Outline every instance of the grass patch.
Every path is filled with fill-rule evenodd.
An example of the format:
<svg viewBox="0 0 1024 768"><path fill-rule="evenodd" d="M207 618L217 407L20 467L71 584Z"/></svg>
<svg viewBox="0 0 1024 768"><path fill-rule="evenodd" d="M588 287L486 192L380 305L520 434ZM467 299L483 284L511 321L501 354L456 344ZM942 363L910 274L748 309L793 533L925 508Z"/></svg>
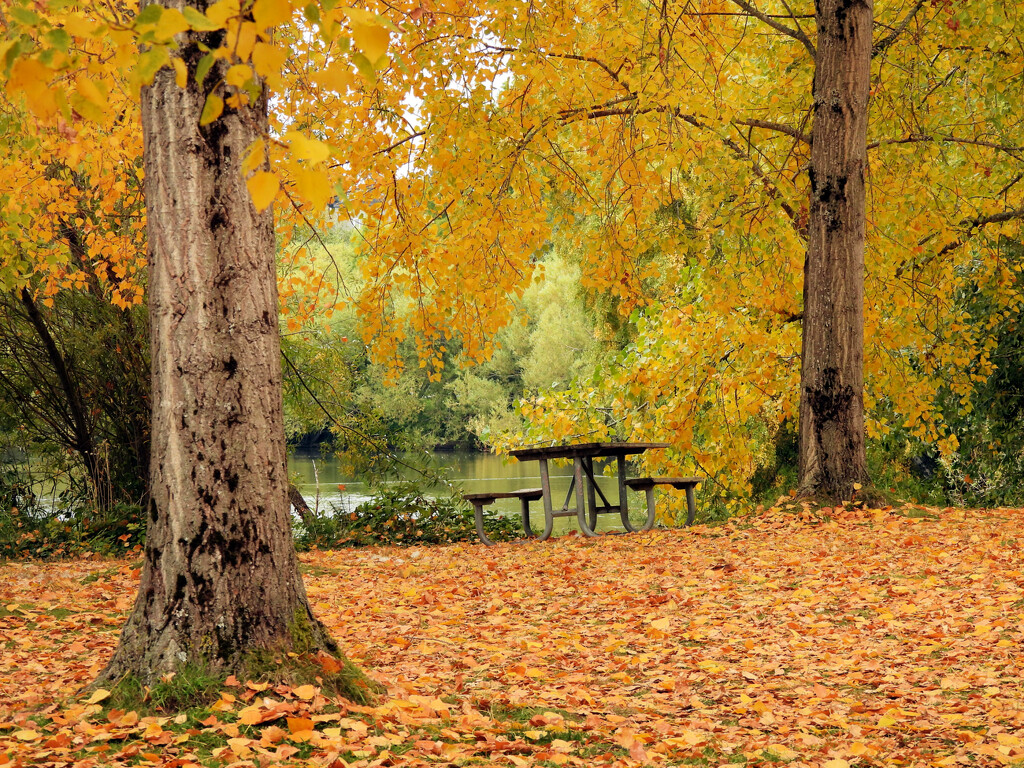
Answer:
<svg viewBox="0 0 1024 768"><path fill-rule="evenodd" d="M894 510L894 513L910 519L921 519L931 521L938 521L942 518L937 514L923 509L907 508Z"/></svg>
<svg viewBox="0 0 1024 768"><path fill-rule="evenodd" d="M140 679L133 675L124 675L110 690L111 695L105 702L109 707L129 711L136 711L140 713L158 713L181 712L208 705L219 698L226 676L215 673L206 664L190 663L182 666L171 676L150 687L145 686Z"/></svg>
<svg viewBox="0 0 1024 768"><path fill-rule="evenodd" d="M361 705L371 704L384 690L383 686L368 677L346 657L340 654L331 656L322 652L317 655L307 653L297 656L273 653L269 651L256 651L249 654L242 666L243 672L237 677L258 682L284 683L295 686L307 684L317 685L327 694L341 697Z"/></svg>
<svg viewBox="0 0 1024 768"><path fill-rule="evenodd" d="M300 563L299 568L300 573L313 577L329 577L336 576L340 573L339 569L316 565Z"/></svg>
<svg viewBox="0 0 1024 768"><path fill-rule="evenodd" d="M112 566L104 569L99 570L87 575L80 580L80 583L84 585L94 583L102 579L109 579L120 571L120 566Z"/></svg>
<svg viewBox="0 0 1024 768"><path fill-rule="evenodd" d="M487 708L488 713L492 719L522 723L527 723L536 716L551 712L559 714L567 720L579 722L585 719L582 715L553 707L519 707L492 702Z"/></svg>

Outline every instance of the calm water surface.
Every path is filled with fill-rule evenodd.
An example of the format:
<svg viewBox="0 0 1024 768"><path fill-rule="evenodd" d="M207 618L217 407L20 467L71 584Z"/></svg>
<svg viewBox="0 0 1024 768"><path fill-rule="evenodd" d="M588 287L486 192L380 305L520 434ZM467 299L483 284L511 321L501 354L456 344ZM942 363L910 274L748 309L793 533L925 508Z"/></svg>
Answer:
<svg viewBox="0 0 1024 768"><path fill-rule="evenodd" d="M465 493L540 488L539 464L535 461L521 463L512 458L477 452L434 453L434 463L449 470L450 475ZM311 507L318 502L322 510L336 506L350 510L369 497L370 491L366 483L343 472L335 458L330 456L295 455L289 458L289 469ZM561 506L569 489L572 475L572 466L550 463L549 468L556 509ZM643 496L630 491L628 499L632 519L639 521L645 517ZM492 508L506 514L518 517L520 507L517 499L498 499ZM609 500L614 504L618 500L614 475L598 481ZM531 502L531 524L535 531L543 529L542 502ZM618 515L602 515L598 522L599 530L622 530ZM554 527L557 533L579 529L575 518L556 518ZM600 473L602 464L595 462L595 473ZM419 460L410 456L408 463L415 465ZM405 472L411 479L415 473ZM573 498L569 506L576 506Z"/></svg>

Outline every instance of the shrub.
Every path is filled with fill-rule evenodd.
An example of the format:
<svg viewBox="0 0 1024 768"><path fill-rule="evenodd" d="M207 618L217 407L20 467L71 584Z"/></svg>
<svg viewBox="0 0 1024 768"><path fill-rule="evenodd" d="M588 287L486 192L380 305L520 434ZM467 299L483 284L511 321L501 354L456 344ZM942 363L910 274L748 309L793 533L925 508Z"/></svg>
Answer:
<svg viewBox="0 0 1024 768"><path fill-rule="evenodd" d="M349 546L443 544L476 539L474 513L460 498L453 496L428 496L415 484L403 483L377 489L373 497L349 512L336 506L329 512L318 516L307 526L301 526L296 533L296 545L301 549ZM517 521L485 510L484 525L488 537L496 541L513 539L521 535Z"/></svg>

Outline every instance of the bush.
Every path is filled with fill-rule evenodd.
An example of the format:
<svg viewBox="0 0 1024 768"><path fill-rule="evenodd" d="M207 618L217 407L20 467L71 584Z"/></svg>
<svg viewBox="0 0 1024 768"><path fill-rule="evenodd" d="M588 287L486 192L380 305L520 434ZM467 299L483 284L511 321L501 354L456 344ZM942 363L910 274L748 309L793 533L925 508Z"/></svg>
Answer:
<svg viewBox="0 0 1024 768"><path fill-rule="evenodd" d="M141 508L136 505L118 503L102 511L68 493L59 496L57 507L53 510L43 504L32 490L31 478L15 464L0 465L0 559L50 559L78 556L88 553L117 555L141 544L145 531Z"/></svg>
<svg viewBox="0 0 1024 768"><path fill-rule="evenodd" d="M296 546L302 550L348 546L441 544L473 540L477 537L473 511L459 498L450 496L430 497L414 484L404 483L378 489L372 498L349 512L336 506L328 513L316 517L309 526L301 526L296 532ZM489 539L498 541L514 539L522 535L517 522L492 512L485 511L484 526Z"/></svg>

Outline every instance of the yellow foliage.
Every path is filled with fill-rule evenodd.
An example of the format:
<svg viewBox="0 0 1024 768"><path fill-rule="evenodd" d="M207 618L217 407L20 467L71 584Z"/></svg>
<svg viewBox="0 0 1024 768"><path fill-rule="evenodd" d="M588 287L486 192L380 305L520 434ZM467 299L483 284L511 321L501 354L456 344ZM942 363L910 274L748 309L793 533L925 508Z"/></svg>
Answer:
<svg viewBox="0 0 1024 768"><path fill-rule="evenodd" d="M272 203L279 189L279 181L276 175L267 171L257 171L246 182L253 204L257 210L264 210Z"/></svg>

